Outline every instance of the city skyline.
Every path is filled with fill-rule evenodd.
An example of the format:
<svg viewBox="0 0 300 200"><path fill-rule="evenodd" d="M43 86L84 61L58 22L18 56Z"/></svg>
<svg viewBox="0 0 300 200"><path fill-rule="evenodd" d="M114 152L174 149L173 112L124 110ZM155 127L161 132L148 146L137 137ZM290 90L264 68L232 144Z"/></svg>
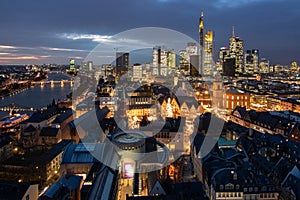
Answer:
<svg viewBox="0 0 300 200"><path fill-rule="evenodd" d="M0 35L0 64L36 64L51 63L66 64L71 59L83 60L92 49L102 42L109 41L113 35L129 29L148 26L170 28L188 35L197 40L198 36L198 20L202 10L204 10L204 19L206 30L213 30L215 34L215 43L214 54L216 59L220 47L228 46L232 25L234 25L238 36L245 41L245 49L259 49L261 57L265 57L270 60L271 64L279 64L288 65L293 61L299 61L297 53L297 35L298 31L296 26L298 13L297 8L298 2L293 0L285 1L273 1L271 5L269 0L256 1L256 0L231 2L223 0L208 2L199 2L175 0L159 0L155 1L145 1L142 5L140 1L121 2L89 2L83 5L76 1L60 3L56 3L22 2L1 2L0 11L2 17ZM107 8L115 9L112 15ZM266 5L269 9L265 10Z"/></svg>

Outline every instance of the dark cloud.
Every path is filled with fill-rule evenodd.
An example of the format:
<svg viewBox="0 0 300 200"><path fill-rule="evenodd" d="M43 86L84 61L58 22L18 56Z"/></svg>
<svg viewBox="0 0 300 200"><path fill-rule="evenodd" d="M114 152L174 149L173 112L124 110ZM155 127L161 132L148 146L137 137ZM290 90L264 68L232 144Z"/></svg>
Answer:
<svg viewBox="0 0 300 200"><path fill-rule="evenodd" d="M298 46L300 42L300 32L298 21L300 14L299 10L300 2L296 0L215 0L208 1L182 0L100 0L56 0L50 1L30 0L24 1L16 0L0 1L0 45L8 45L20 47L31 47L35 49L18 49L16 53L21 55L44 56L44 58L32 60L34 62L67 62L69 56L84 57L87 52L79 51L50 51L39 47L91 50L98 44L88 39L82 40L73 40L61 37L62 34L79 34L112 35L132 28L153 26L173 29L188 35L197 40L198 36L198 20L201 10L205 10L205 27L215 31L215 49L228 45L232 25L236 26L236 32L245 42L246 48L260 48L261 56L269 58L273 64L279 63L287 64L293 60L299 61ZM5 49L0 49L0 57L4 57ZM46 59L46 54L51 56Z"/></svg>

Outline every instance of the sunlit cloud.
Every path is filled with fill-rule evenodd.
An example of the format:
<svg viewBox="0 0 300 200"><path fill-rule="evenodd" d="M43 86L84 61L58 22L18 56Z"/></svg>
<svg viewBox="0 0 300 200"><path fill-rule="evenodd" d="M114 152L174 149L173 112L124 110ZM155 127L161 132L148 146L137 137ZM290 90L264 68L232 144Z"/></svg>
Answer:
<svg viewBox="0 0 300 200"><path fill-rule="evenodd" d="M16 46L4 45L0 45L0 50L10 50L25 49L35 49L31 47Z"/></svg>
<svg viewBox="0 0 300 200"><path fill-rule="evenodd" d="M134 39L134 36L132 35L127 35L130 37L120 37L117 35L111 36L107 35L103 35L85 34L81 34L73 33L67 34L69 33L65 33L60 35L60 37L62 37L66 39L77 40L90 40L93 42L104 44L109 44L113 45L114 44L118 44L119 46L124 45L140 45L138 46L144 45L148 45L148 43L145 43L145 41L138 39Z"/></svg>
<svg viewBox="0 0 300 200"><path fill-rule="evenodd" d="M45 55L41 56L38 57L42 58L49 58L53 56L50 55Z"/></svg>
<svg viewBox="0 0 300 200"><path fill-rule="evenodd" d="M67 34L69 33L63 33L65 34L61 34L60 36L67 39L76 40L81 40L85 39L90 40L94 42L102 43L103 42L109 42L112 37L113 36L103 35L86 34L79 34L73 33Z"/></svg>
<svg viewBox="0 0 300 200"><path fill-rule="evenodd" d="M3 60L39 60L40 58L41 57L33 56L17 56L15 57L0 57L1 62Z"/></svg>
<svg viewBox="0 0 300 200"><path fill-rule="evenodd" d="M18 47L4 45L0 45L0 49L16 49Z"/></svg>
<svg viewBox="0 0 300 200"><path fill-rule="evenodd" d="M255 3L260 3L264 2L271 1L271 0L217 0L214 5L215 5L215 7L219 8L223 8L225 7L230 8L234 8L250 4ZM281 0L272 0L274 1L283 1Z"/></svg>
<svg viewBox="0 0 300 200"><path fill-rule="evenodd" d="M74 59L83 60L84 58L85 57L77 56L70 56L67 58Z"/></svg>
<svg viewBox="0 0 300 200"><path fill-rule="evenodd" d="M44 55L40 56L36 55L17 55L13 54L9 56L0 56L0 62L16 61L29 60L27 61L37 60L41 60L51 57L51 55Z"/></svg>
<svg viewBox="0 0 300 200"><path fill-rule="evenodd" d="M59 51L74 52L87 52L87 50L77 49L62 48L48 47L42 47L40 48L44 50L55 51Z"/></svg>
<svg viewBox="0 0 300 200"><path fill-rule="evenodd" d="M4 52L0 52L0 55L10 55L11 53Z"/></svg>

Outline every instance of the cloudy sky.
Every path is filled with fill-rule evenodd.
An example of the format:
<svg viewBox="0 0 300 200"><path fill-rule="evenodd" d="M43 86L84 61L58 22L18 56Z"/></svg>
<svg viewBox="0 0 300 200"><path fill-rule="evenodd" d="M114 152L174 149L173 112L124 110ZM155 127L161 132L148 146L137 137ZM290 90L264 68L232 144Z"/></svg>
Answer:
<svg viewBox="0 0 300 200"><path fill-rule="evenodd" d="M215 31L215 52L219 47L228 45L232 26L235 25L235 31L245 42L245 49L258 48L261 56L270 59L271 64L288 64L294 60L300 62L299 46L300 42L300 0L294 0L84 0L54 0L50 1L32 0L0 0L0 64L30 64L53 63L67 63L70 58L78 59L78 62L86 57L90 51L100 43L104 43L110 40L112 36L126 30L142 27L160 27L172 29L185 34L198 41L198 20L202 9L205 13L205 29Z"/></svg>

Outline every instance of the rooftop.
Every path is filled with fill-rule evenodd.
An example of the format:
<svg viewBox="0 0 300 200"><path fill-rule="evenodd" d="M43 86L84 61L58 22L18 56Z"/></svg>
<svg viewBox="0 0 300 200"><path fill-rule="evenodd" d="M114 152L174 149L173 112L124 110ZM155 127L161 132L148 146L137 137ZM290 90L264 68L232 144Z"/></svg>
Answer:
<svg viewBox="0 0 300 200"><path fill-rule="evenodd" d="M15 200L22 199L24 196L26 192L29 188L31 184L29 182L17 183L10 182L4 181L0 181L0 199L11 200Z"/></svg>
<svg viewBox="0 0 300 200"><path fill-rule="evenodd" d="M43 127L40 133L40 137L41 136L56 137L60 129L59 128L47 127Z"/></svg>
<svg viewBox="0 0 300 200"><path fill-rule="evenodd" d="M23 155L25 156L16 156L16 155L10 158L2 164L7 165L20 166L29 167L37 165L44 165L48 163L52 160L59 154L64 151L67 146L73 142L72 140L62 140L62 141L53 146L51 149L45 152L36 151L32 153Z"/></svg>
<svg viewBox="0 0 300 200"><path fill-rule="evenodd" d="M0 148L4 147L5 146L11 142L13 141L11 137L7 135L0 135Z"/></svg>

